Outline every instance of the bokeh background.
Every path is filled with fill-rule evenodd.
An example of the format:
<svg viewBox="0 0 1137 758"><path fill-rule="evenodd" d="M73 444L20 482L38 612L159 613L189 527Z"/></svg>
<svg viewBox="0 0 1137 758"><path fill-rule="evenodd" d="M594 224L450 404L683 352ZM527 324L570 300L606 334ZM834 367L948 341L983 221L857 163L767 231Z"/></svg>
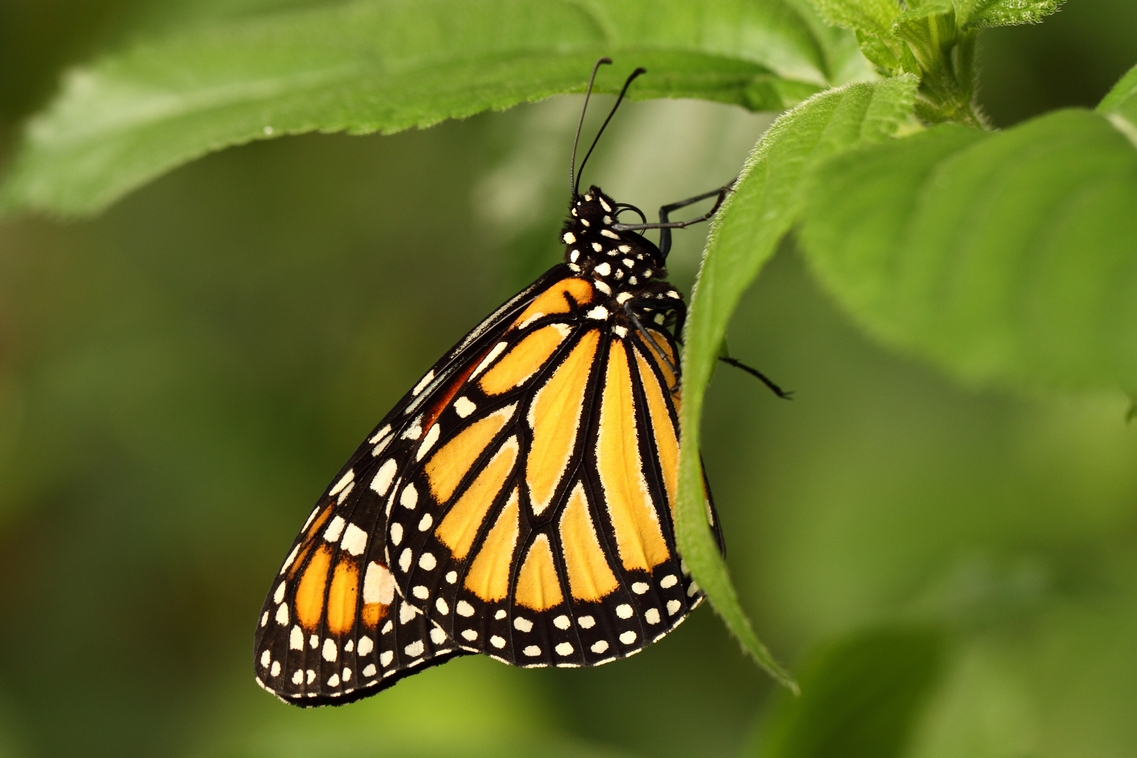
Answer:
<svg viewBox="0 0 1137 758"><path fill-rule="evenodd" d="M593 670L518 670L481 658L458 659L348 708L303 711L280 704L253 684L251 647L256 614L286 548L330 476L407 386L478 319L556 260L571 135L581 98L567 97L390 137L305 136L229 149L175 171L88 222L19 219L0 224L0 756L779 756L778 730L802 712L746 659L708 608L634 659ZM730 331L731 351L797 392L793 403L780 402L743 373L720 368L708 398L704 454L724 526L733 576L762 637L818 691L826 661L868 640L876 658L827 681L834 697L812 709L818 735L836 702L852 709L893 698L913 711L910 727L854 719L869 741L838 737L807 755L886 755L877 738L914 758L1137 756L1137 438L1123 394L1027 397L955 383L920 362L886 351L862 336L814 284L789 241L742 303ZM131 39L310 2L287 0L0 0L0 164L10 155L20 121L49 99L63 69ZM996 125L1006 126L1055 107L1094 104L1137 59L1137 6L1129 0L1072 0L1043 25L989 32L981 39L982 102ZM587 178L645 209L718 185L730 178L772 117L704 102L631 103L614 124ZM706 229L683 232L672 262L673 281L690 286Z"/></svg>

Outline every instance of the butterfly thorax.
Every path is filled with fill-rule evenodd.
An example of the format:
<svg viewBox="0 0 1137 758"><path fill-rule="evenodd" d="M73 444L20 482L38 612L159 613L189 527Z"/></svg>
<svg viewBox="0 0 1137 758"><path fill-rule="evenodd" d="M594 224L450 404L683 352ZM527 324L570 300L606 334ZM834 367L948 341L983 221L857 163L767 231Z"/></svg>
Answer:
<svg viewBox="0 0 1137 758"><path fill-rule="evenodd" d="M663 257L657 246L636 232L615 230L618 210L628 206L620 206L596 186L592 186L586 194L575 196L570 207L570 215L562 229L562 239L566 245L565 259L573 273L593 280L597 289L623 301L625 293L634 299L647 289L657 290L659 282L651 282L667 277Z"/></svg>

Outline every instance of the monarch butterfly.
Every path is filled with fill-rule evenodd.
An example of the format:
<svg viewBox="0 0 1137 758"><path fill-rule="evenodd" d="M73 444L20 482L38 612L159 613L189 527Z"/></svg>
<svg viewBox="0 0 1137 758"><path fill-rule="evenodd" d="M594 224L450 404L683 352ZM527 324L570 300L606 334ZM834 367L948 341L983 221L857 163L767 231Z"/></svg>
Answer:
<svg viewBox="0 0 1137 758"><path fill-rule="evenodd" d="M411 673L464 654L481 653L518 666L594 666L634 654L674 629L704 597L676 551L673 521L677 484L679 377L676 339L686 310L682 298L664 279L671 230L707 219L720 207L731 184L661 209L659 223L649 224L640 209L615 201L594 185L581 195L576 161L583 109L572 154L570 214L562 230L566 258L491 314L436 363L374 429L326 489L300 532L263 606L255 641L257 682L285 702L305 706L346 703L378 692ZM689 221L669 222L669 213L714 196L712 211ZM580 173L629 87L643 69L633 71L580 166ZM707 514L722 548L722 536L707 492ZM585 100L585 110L600 65L612 62L602 57L593 69ZM624 212L639 214L640 224L618 223ZM660 229L658 247L640 232Z"/></svg>

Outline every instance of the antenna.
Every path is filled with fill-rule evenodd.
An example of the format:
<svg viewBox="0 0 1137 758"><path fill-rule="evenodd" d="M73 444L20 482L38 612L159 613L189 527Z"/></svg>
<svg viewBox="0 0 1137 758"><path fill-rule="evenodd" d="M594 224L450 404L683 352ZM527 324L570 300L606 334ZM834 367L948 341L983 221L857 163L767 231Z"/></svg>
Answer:
<svg viewBox="0 0 1137 758"><path fill-rule="evenodd" d="M626 80L617 100L595 137L581 164L579 172L573 186L573 196L576 197L578 193L578 188L579 176L583 174L584 168L605 129L613 117L615 113L625 96L632 82L640 75L646 73L646 69L642 68L637 68ZM574 145L574 161L575 159L575 143Z"/></svg>
<svg viewBox="0 0 1137 758"><path fill-rule="evenodd" d="M576 161L577 148L588 104L596 77L600 66L612 64L612 60L607 57L601 57L595 62L586 92L585 100L583 105L575 135L570 166L570 187L574 198L577 196Z"/></svg>

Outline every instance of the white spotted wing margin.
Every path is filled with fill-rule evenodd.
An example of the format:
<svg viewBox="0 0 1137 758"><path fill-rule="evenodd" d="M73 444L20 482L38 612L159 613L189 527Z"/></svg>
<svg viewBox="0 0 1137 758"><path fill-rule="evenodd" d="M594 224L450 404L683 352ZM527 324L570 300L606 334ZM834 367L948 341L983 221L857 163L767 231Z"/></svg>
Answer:
<svg viewBox="0 0 1137 758"><path fill-rule="evenodd" d="M591 308L525 322L510 349L554 326L566 337L534 372L519 379L515 388L495 394L473 381L464 382L458 395L483 410L476 420L464 423L456 409L446 409L437 417L443 426L429 454L403 468L390 511L388 555L402 595L430 616L462 650L483 653L519 667L592 666L633 655L674 629L703 598L676 552L672 514L678 449L677 378L672 373L677 353L671 332L653 327L646 333L597 321ZM461 459L475 427L498 415L500 420L466 457L452 483L445 474L454 468L433 463ZM506 351L486 367L484 377L511 359ZM542 395L555 390L556 402L541 406ZM577 385L558 379L565 371L578 377ZM708 506L721 546L721 534L708 500Z"/></svg>
<svg viewBox="0 0 1137 758"><path fill-rule="evenodd" d="M259 685L285 702L304 707L345 704L373 694L422 669L462 655L439 628L400 597L385 563L384 501L373 491L349 486L350 481L318 503L281 568L263 608L254 641L256 676Z"/></svg>

